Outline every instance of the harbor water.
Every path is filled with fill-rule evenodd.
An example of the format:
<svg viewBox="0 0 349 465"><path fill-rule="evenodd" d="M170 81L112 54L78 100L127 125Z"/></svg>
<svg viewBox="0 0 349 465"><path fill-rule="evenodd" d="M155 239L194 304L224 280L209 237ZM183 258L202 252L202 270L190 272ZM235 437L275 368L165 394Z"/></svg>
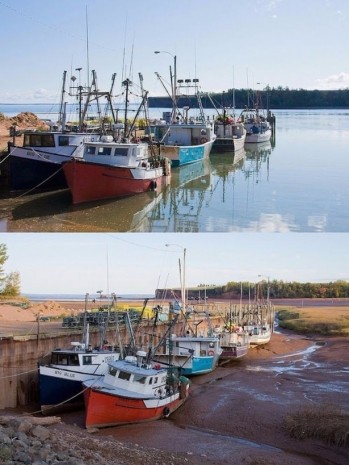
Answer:
<svg viewBox="0 0 349 465"><path fill-rule="evenodd" d="M5 232L91 232L287 232L349 232L349 184L347 180L347 149L349 141L349 110L280 110L274 112L276 119L276 131L270 143L246 146L241 152L222 154L212 152L208 160L173 169L171 183L160 192L150 192L123 199L94 202L77 206L72 205L69 191L31 192L26 195L15 191L3 193L0 199L0 231Z"/></svg>

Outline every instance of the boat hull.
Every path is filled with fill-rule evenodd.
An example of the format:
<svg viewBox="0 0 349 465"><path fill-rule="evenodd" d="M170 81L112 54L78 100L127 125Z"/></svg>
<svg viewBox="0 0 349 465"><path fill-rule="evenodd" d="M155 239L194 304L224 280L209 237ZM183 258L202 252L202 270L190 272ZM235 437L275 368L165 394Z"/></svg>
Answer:
<svg viewBox="0 0 349 465"><path fill-rule="evenodd" d="M186 377L192 377L190 376L200 375L212 372L215 368L217 364L219 358L219 354L212 356L188 357L188 355L173 355L171 361L172 365L180 370L180 374ZM163 366L167 366L168 355L155 354L155 360Z"/></svg>
<svg viewBox="0 0 349 465"><path fill-rule="evenodd" d="M66 180L62 168L61 164L14 156L9 156L10 187L13 189L30 189L38 186L42 183L42 188L66 188L67 186Z"/></svg>
<svg viewBox="0 0 349 465"><path fill-rule="evenodd" d="M116 198L129 196L148 191L157 189L168 182L168 176L164 176L162 167L148 170L118 166L111 166L100 164L81 161L74 159L62 165L68 186L71 192L73 204L79 204L85 202L97 200Z"/></svg>
<svg viewBox="0 0 349 465"><path fill-rule="evenodd" d="M40 406L43 413L49 410L50 412L60 410L74 409L82 406L84 401L82 392L83 390L82 382L93 377L92 375L87 375L74 373L64 372L64 370L50 369L48 374L39 373L39 388ZM52 376L51 371L60 372L60 376Z"/></svg>
<svg viewBox="0 0 349 465"><path fill-rule="evenodd" d="M248 143L260 143L267 142L270 140L271 136L271 130L267 130L267 131L254 134L255 133L249 133L246 135L246 139L245 142Z"/></svg>
<svg viewBox="0 0 349 465"><path fill-rule="evenodd" d="M244 147L245 140L245 136L238 139L232 138L219 138L218 136L213 145L213 152L217 152L221 153L238 151Z"/></svg>
<svg viewBox="0 0 349 465"><path fill-rule="evenodd" d="M220 357L220 359L238 359L244 357L248 352L248 346L237 346L227 347L221 346L222 348L222 353Z"/></svg>
<svg viewBox="0 0 349 465"><path fill-rule="evenodd" d="M209 157L215 138L210 140L200 145L184 146L176 146L166 145L160 146L160 152L161 156L168 158L171 162L171 167L176 167L194 163Z"/></svg>
<svg viewBox="0 0 349 465"><path fill-rule="evenodd" d="M84 392L84 397L86 413L85 418L85 424L86 428L116 426L126 424L146 422L168 417L173 412L179 408L186 400L189 394L189 385L183 382L179 392L173 395L162 399L160 398L143 399L139 398L124 397L108 392L104 392L91 387L87 388Z"/></svg>

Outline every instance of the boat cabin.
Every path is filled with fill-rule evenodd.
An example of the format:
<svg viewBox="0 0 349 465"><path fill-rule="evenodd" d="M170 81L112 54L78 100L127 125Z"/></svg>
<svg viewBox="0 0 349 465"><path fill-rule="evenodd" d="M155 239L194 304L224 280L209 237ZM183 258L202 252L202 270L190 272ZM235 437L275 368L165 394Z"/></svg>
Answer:
<svg viewBox="0 0 349 465"><path fill-rule="evenodd" d="M83 157L85 161L110 165L123 166L138 166L141 161L148 158L148 144L126 143L114 142L112 136L105 136L99 141L91 141L85 142Z"/></svg>
<svg viewBox="0 0 349 465"><path fill-rule="evenodd" d="M73 146L74 148L82 143L84 135L80 134L67 134L59 132L25 132L23 139L23 147L43 147L48 148Z"/></svg>
<svg viewBox="0 0 349 465"><path fill-rule="evenodd" d="M127 356L125 359L110 363L104 379L105 384L110 385L117 389L125 391L132 392L141 396L148 395L151 397L163 397L167 394L168 388L168 371L158 365L154 367L143 362L146 356L145 352L139 351L136 356Z"/></svg>

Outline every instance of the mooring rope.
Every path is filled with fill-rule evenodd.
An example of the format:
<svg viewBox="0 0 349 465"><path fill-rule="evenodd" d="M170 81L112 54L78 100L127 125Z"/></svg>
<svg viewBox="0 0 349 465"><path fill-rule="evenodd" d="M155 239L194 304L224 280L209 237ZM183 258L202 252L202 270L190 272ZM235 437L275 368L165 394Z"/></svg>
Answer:
<svg viewBox="0 0 349 465"><path fill-rule="evenodd" d="M38 184L34 187L23 193L15 197L17 199L27 195L33 191L34 190L38 188L49 180L57 174L63 169L63 166L59 166L61 167L47 178Z"/></svg>

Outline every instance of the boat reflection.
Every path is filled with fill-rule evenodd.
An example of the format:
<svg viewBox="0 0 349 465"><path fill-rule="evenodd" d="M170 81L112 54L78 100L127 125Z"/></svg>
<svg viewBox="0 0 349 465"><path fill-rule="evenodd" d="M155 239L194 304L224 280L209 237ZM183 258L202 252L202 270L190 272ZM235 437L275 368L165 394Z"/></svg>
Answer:
<svg viewBox="0 0 349 465"><path fill-rule="evenodd" d="M161 192L147 192L138 195L112 201L94 202L76 206L72 205L69 190L57 191L38 196L13 208L12 213L12 219L8 220L6 224L7 231L44 231L67 232L71 231L78 232L96 232L117 231L121 232L134 231L149 231L149 223L153 215L158 215L158 205L170 186L166 186Z"/></svg>
<svg viewBox="0 0 349 465"><path fill-rule="evenodd" d="M171 187L167 198L167 202L163 201L160 206L161 210L161 214L155 221L154 216L151 231L159 231L166 232L170 231L181 232L197 232L200 230L198 221L205 197L205 192L209 189L211 182L211 173L212 169L210 159L205 159L190 165L185 165L172 169L171 178Z"/></svg>
<svg viewBox="0 0 349 465"><path fill-rule="evenodd" d="M250 200L256 185L250 182L250 177L258 183L261 172L265 173L265 166L269 171L269 157L272 150L270 143L247 147L235 152L218 153L209 158L195 163L173 168L170 184L164 187L161 192L149 192L126 198L101 201L72 206L69 190L31 194L27 197L0 199L0 227L2 231L13 232L112 232L182 232L221 231L236 230L238 221L242 221L250 207Z"/></svg>
<svg viewBox="0 0 349 465"><path fill-rule="evenodd" d="M261 182L261 177L257 174L261 174L262 163L266 163L267 173L267 179L269 179L269 158L271 154L272 150L272 145L270 141L259 144L245 144L246 158L246 162L243 168L246 178L257 175L257 178L256 182Z"/></svg>

